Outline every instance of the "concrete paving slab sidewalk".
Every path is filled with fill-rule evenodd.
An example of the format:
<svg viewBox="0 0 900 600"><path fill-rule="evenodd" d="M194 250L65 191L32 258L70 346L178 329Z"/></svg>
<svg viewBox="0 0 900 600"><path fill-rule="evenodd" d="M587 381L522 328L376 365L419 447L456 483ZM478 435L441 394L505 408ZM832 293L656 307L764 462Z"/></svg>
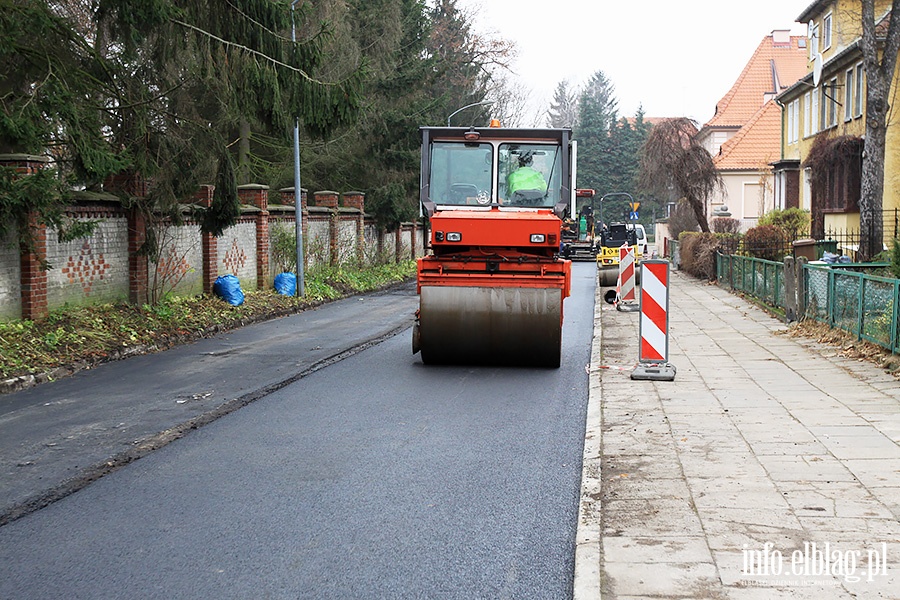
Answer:
<svg viewBox="0 0 900 600"><path fill-rule="evenodd" d="M900 382L874 365L838 356L833 348L789 335L780 321L728 291L677 272L671 272L669 360L678 370L674 381L632 381L629 374L637 361L639 313L619 312L598 297L576 567L575 597L629 600L641 598L754 599L900 598Z"/></svg>

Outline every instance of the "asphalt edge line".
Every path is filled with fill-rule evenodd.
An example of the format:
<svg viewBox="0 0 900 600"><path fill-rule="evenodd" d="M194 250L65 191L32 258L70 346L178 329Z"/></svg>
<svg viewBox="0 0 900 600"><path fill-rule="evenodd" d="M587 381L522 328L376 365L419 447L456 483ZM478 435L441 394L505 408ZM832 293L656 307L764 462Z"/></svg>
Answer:
<svg viewBox="0 0 900 600"><path fill-rule="evenodd" d="M288 386L322 369L379 344L410 328L411 322L400 326L315 362L307 368L285 379L227 401L216 407L175 426L137 441L133 447L114 455L110 458L86 467L76 476L0 511L0 527L39 510L84 488L91 483L187 435L191 430L195 430Z"/></svg>
<svg viewBox="0 0 900 600"><path fill-rule="evenodd" d="M590 362L588 366L589 392L582 466L581 488L576 538L573 600L601 600L601 537L602 533L601 516L602 479L601 474L601 415L602 394L600 376L593 366L602 363L601 348L602 337L601 318L603 305L602 288L598 279L595 295L593 336Z"/></svg>

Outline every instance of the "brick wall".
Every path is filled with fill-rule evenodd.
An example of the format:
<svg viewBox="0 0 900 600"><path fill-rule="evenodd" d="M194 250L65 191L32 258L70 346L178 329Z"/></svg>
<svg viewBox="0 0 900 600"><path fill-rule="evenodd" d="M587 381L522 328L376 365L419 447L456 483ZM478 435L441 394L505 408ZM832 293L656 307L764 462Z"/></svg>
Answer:
<svg viewBox="0 0 900 600"><path fill-rule="evenodd" d="M4 238L0 238L0 319L10 320L19 318L21 313L20 261L17 238L9 232Z"/></svg>
<svg viewBox="0 0 900 600"><path fill-rule="evenodd" d="M163 244L158 264L150 260L149 267L149 286L154 297L158 298L170 292L180 295L197 295L203 293L203 255L198 223L188 222L180 226L164 225L158 228L157 235Z"/></svg>
<svg viewBox="0 0 900 600"><path fill-rule="evenodd" d="M242 290L247 291L255 289L257 285L257 266L255 250L256 246L256 228L255 219L242 217L236 225L226 230L218 240L218 275L233 274L240 280Z"/></svg>
<svg viewBox="0 0 900 600"><path fill-rule="evenodd" d="M52 269L46 272L37 270L32 256L26 262L13 240L0 240L0 319L36 318L67 303L73 305L124 300L143 302L171 291L180 295L193 295L209 291L216 276L230 273L238 277L245 291L270 286L281 268L273 262L270 240L271 227L286 226L293 236L295 225L292 187L268 196L267 186L241 186L242 214L237 225L228 229L220 239L201 236L198 224L189 220L180 226L161 225L157 236L164 242L158 265L135 252L143 240L143 217L133 211L126 210L116 201L86 201L67 210L68 217L99 221L91 237L59 244L55 230L46 230L42 244ZM422 233L407 223L398 231L381 234L364 212L364 194L357 192L338 194L334 192L317 193L311 206L306 207L306 193L304 189L303 221L306 271L327 264L354 263L359 260L407 260L413 256L414 249L420 254ZM208 206L212 196L212 186L205 186L192 201ZM23 290L23 264L36 273L30 290ZM31 292L28 315L22 300L26 291Z"/></svg>
<svg viewBox="0 0 900 600"><path fill-rule="evenodd" d="M47 238L47 260L52 267L47 273L47 292L48 308L52 310L68 303L73 304L114 302L128 298L129 289L127 220L122 212L106 208L71 211L68 216L98 221L92 236L60 244L55 230L49 228Z"/></svg>

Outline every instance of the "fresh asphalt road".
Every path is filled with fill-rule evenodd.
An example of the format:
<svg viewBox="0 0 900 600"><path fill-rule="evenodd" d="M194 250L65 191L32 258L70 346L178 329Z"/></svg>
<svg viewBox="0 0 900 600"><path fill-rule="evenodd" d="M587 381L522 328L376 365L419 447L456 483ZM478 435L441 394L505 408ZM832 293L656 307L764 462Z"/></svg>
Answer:
<svg viewBox="0 0 900 600"><path fill-rule="evenodd" d="M49 506L0 528L0 598L568 598L572 592L574 547L587 397L587 373L593 324L594 264L575 264L572 296L566 300L562 366L559 370L480 367L427 367L409 353L409 331L311 374L209 424Z"/></svg>

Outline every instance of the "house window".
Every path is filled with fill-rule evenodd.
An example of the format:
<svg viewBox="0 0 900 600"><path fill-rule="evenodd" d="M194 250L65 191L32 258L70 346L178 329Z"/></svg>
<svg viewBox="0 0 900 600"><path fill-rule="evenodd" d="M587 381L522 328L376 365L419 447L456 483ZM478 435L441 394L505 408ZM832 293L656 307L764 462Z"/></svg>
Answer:
<svg viewBox="0 0 900 600"><path fill-rule="evenodd" d="M855 100L854 89L854 69L852 68L847 70L845 76L845 84L844 121L851 121L853 114L853 108Z"/></svg>
<svg viewBox="0 0 900 600"><path fill-rule="evenodd" d="M792 144L797 142L799 138L799 98L787 104L787 129L788 143Z"/></svg>
<svg viewBox="0 0 900 600"><path fill-rule="evenodd" d="M828 13L823 19L822 26L822 32L821 36L822 48L823 52L831 47L832 37L832 13Z"/></svg>
<svg viewBox="0 0 900 600"><path fill-rule="evenodd" d="M863 79L864 67L862 63L856 64L855 73L854 107L853 112L854 117L858 117L862 115L863 95Z"/></svg>
<svg viewBox="0 0 900 600"><path fill-rule="evenodd" d="M823 86L823 104L827 106L826 123L826 127L834 127L837 123L837 79L833 77L828 86Z"/></svg>
<svg viewBox="0 0 900 600"><path fill-rule="evenodd" d="M809 91L804 94L804 137L808 137L812 135L811 118L811 95Z"/></svg>
<svg viewBox="0 0 900 600"><path fill-rule="evenodd" d="M861 186L862 156L862 140L860 140L850 148L844 160L828 169L821 189L815 189L815 195L825 212L837 213L852 212L858 211Z"/></svg>
<svg viewBox="0 0 900 600"><path fill-rule="evenodd" d="M818 132L820 127L820 111L819 106L820 102L820 90L814 90L811 95L812 102L811 113L811 133L814 134Z"/></svg>
<svg viewBox="0 0 900 600"><path fill-rule="evenodd" d="M810 61L814 60L819 50L818 38L819 34L819 29L818 25L814 24L808 31L809 45L809 59Z"/></svg>

